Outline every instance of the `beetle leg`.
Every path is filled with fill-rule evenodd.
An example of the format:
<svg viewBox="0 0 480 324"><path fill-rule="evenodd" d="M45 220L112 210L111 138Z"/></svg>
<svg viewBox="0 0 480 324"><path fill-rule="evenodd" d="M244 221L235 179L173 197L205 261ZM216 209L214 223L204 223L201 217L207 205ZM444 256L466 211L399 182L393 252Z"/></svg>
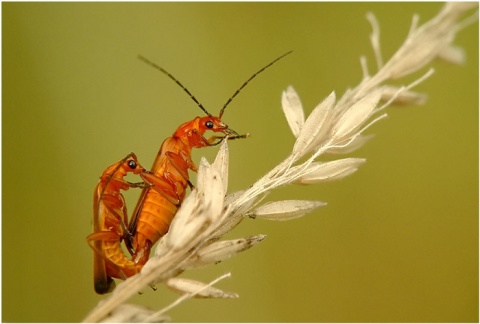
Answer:
<svg viewBox="0 0 480 324"><path fill-rule="evenodd" d="M174 205L178 205L180 202L178 195L170 189L171 185L169 182L164 179L153 174L154 173L145 172L140 175L144 181L148 183L151 187L159 193Z"/></svg>
<svg viewBox="0 0 480 324"><path fill-rule="evenodd" d="M144 182L139 182L135 183L127 182L130 187L133 188L139 188L143 189L152 187L154 185Z"/></svg>

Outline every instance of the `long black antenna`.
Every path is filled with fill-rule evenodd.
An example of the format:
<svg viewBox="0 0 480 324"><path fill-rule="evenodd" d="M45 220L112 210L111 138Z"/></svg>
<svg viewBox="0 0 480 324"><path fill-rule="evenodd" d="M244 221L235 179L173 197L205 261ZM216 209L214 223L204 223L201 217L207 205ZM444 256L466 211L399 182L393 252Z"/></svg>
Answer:
<svg viewBox="0 0 480 324"><path fill-rule="evenodd" d="M277 58L265 66L255 73L246 81L243 84L239 89L237 89L235 93L229 98L220 111L219 116L219 118L221 118L223 114L225 109L228 105L240 92L247 84L259 74L269 67L271 66L278 61L289 54L293 52L291 51L290 51L286 53Z"/></svg>
<svg viewBox="0 0 480 324"><path fill-rule="evenodd" d="M178 80L171 74L167 71L161 67L142 56L138 54L138 58L145 63L157 69L166 75L171 79L177 83L190 97L208 116L212 116L203 106L187 88Z"/></svg>

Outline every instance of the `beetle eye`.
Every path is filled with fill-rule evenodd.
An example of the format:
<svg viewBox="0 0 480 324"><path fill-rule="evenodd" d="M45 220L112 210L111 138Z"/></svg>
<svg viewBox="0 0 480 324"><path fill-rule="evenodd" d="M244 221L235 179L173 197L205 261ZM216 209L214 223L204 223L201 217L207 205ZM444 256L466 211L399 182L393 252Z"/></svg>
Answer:
<svg viewBox="0 0 480 324"><path fill-rule="evenodd" d="M137 167L137 163L133 160L129 160L131 161L128 161L128 165L132 170L136 168Z"/></svg>
<svg viewBox="0 0 480 324"><path fill-rule="evenodd" d="M214 125L212 121L207 121L205 124L206 127L210 129L213 128Z"/></svg>

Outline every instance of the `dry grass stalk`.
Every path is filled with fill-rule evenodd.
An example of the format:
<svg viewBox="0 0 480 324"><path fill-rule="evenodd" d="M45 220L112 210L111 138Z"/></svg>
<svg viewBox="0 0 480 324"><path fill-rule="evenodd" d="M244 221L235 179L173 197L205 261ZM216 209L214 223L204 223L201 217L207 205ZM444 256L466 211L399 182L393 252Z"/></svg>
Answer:
<svg viewBox="0 0 480 324"><path fill-rule="evenodd" d="M365 58L361 59L364 77L358 86L348 90L338 101L334 91L319 104L305 120L303 108L299 97L292 87L288 87L282 94L282 106L293 135L297 138L291 153L287 158L246 190L227 195L228 163L228 150L226 140L222 145L214 163L210 164L202 158L199 169L197 186L185 200L174 220L168 233L160 241L152 257L139 274L118 285L111 296L102 301L86 318L86 322L107 321L161 321L167 319L165 313L170 307L156 313L138 306L124 304L128 299L142 290L158 283L163 283L185 294L173 306L194 295L200 295L205 298L231 298L237 296L203 284L174 277L186 270L220 262L262 241L265 236L261 235L229 241L220 241L223 235L231 230L246 217L255 217L274 220L287 220L300 217L325 204L321 202L294 200L267 203L257 207L266 193L281 186L292 184L315 184L340 179L355 172L366 160L358 158L342 158L328 162L317 161L325 153L343 154L351 152L363 145L371 137L362 134L374 123L386 117L385 108L392 103L405 104L417 104L425 101L425 95L410 91L415 86L433 74L432 68L416 81L404 87L396 87L385 83L390 80L398 79L422 69L437 57L455 63L461 63L465 60L463 52L452 44L456 35L462 28L478 19L478 11L461 21L462 14L478 5L474 3L446 3L437 16L418 28L418 17L414 17L408 37L392 58L384 64L380 49L378 24L372 13L367 15L373 30L370 38L375 54L378 70L373 76L369 74Z"/></svg>

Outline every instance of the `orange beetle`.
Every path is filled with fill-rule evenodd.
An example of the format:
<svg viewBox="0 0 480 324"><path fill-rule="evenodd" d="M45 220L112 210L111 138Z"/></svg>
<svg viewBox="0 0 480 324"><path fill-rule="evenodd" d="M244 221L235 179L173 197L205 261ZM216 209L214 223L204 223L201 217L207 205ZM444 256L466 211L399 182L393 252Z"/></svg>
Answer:
<svg viewBox="0 0 480 324"><path fill-rule="evenodd" d="M134 153L130 153L123 159L107 168L103 173L94 191L94 216L93 220L94 232L86 237L87 241L94 251L94 288L97 293L102 294L109 292L116 286L112 278L117 278L124 279L138 273L142 266L136 264L125 255L121 246L121 241L129 235L126 226L128 222L125 200L120 190L127 190L130 188L147 188L149 185L143 182L137 183L130 183L123 178L129 173L138 174L142 175L147 172L138 162Z"/></svg>
<svg viewBox="0 0 480 324"><path fill-rule="evenodd" d="M221 118L227 106L238 93L257 75L291 52L288 52L279 57L251 76L227 101L221 110L218 117L212 116L201 104L180 82L167 71L143 57L138 57L143 61L164 73L179 85L206 114L206 117L197 117L192 120L181 125L172 136L166 139L162 144L152 167L151 174L144 174L144 180L155 185L143 190L129 224L129 230L133 235L132 240L126 240L127 247L134 252L132 260L137 264L142 265L148 260L151 247L168 231L171 222L181 204L184 199L187 186L193 187L189 180L188 170L196 172L197 168L191 158L192 148L200 148L219 144L224 139L231 139L244 138L248 135L240 135L222 122ZM220 136L213 136L207 139L204 135L206 131L224 134Z"/></svg>

